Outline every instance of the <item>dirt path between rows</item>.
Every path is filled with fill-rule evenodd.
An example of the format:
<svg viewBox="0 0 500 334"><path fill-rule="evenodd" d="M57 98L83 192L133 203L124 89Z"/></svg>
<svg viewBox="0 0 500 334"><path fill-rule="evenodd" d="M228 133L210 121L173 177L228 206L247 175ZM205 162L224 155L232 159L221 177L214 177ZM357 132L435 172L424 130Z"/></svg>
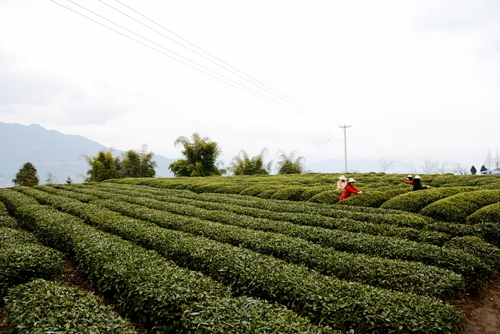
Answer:
<svg viewBox="0 0 500 334"><path fill-rule="evenodd" d="M465 312L467 318L464 330L460 333L467 334L500 334L500 274L494 281L489 284L487 289L460 301L456 304L457 308Z"/></svg>

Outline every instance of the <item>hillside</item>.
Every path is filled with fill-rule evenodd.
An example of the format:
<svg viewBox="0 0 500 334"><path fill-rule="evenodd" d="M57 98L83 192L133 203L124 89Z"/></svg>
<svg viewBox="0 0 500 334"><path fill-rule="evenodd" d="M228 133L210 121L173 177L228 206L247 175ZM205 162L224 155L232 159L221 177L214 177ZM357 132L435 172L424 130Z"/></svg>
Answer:
<svg viewBox="0 0 500 334"><path fill-rule="evenodd" d="M82 182L88 168L87 163L79 156L83 154L93 156L101 149L107 149L104 145L81 136L64 134L54 130L48 130L34 123L28 126L15 123L0 123L0 187L12 186L11 181L21 166L26 162L30 162L36 166L41 184L47 179L47 172L51 173L62 183L69 177L75 182ZM158 176L167 177L174 176L167 167L176 160L157 155L153 158L159 166L156 170ZM115 150L117 155L123 151Z"/></svg>
<svg viewBox="0 0 500 334"><path fill-rule="evenodd" d="M301 175L192 178L151 178L111 180L100 183L27 187L0 189L0 221L5 225L3 242L19 252L38 239L44 244L29 246L48 257L46 261L36 261L36 278L72 280L60 276L62 266L55 267L57 257L71 257L69 272L82 279L78 286L104 296L121 316L130 317L137 329L147 333L164 330L190 334L195 327L198 333L231 332L259 332L254 328L266 328L281 333L381 333L498 333L500 252L500 177L478 175L425 175L423 179L430 189L415 192L403 182L404 174L363 173L352 174L363 193L338 203L340 192L334 188L338 174L319 174ZM24 284L23 276L12 273L6 285ZM10 318L15 326L15 315L3 315L0 307L0 328ZM23 299L15 292L8 292L9 304ZM39 319L49 322L54 316L44 310ZM34 288L29 285L23 285L17 291ZM32 233L16 232L16 226ZM28 259L18 265L30 265ZM47 287L38 292L47 295ZM244 331L250 324L254 331ZM47 305L36 309L50 310Z"/></svg>

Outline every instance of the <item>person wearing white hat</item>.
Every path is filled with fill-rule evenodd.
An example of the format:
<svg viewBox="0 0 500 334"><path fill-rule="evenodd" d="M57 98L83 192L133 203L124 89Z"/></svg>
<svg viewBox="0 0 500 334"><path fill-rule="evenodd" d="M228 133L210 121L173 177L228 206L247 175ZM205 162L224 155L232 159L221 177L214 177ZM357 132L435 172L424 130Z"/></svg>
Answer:
<svg viewBox="0 0 500 334"><path fill-rule="evenodd" d="M337 190L343 190L345 187L347 183L347 178L343 175L342 175L338 178L339 180L337 182Z"/></svg>
<svg viewBox="0 0 500 334"><path fill-rule="evenodd" d="M413 179L412 175L408 175L406 180L405 182L406 184L413 185L414 182Z"/></svg>
<svg viewBox="0 0 500 334"><path fill-rule="evenodd" d="M339 200L339 202L344 200L351 196L353 194L362 194L362 191L358 189L354 186L354 183L357 181L353 178L349 178L349 179L345 188Z"/></svg>
<svg viewBox="0 0 500 334"><path fill-rule="evenodd" d="M429 186L422 186L421 182L421 178L420 175L415 175L414 179L413 188L412 190L415 191L419 190L428 189L431 187Z"/></svg>

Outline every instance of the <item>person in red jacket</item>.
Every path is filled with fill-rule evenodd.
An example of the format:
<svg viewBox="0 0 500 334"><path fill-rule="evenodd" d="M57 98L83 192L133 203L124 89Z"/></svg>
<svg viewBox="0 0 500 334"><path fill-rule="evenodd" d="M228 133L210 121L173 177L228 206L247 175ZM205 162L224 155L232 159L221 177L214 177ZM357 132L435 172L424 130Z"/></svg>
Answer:
<svg viewBox="0 0 500 334"><path fill-rule="evenodd" d="M362 194L362 191L358 189L354 186L354 182L355 182L354 178L350 178L339 200L339 202L346 199L352 195L353 194Z"/></svg>

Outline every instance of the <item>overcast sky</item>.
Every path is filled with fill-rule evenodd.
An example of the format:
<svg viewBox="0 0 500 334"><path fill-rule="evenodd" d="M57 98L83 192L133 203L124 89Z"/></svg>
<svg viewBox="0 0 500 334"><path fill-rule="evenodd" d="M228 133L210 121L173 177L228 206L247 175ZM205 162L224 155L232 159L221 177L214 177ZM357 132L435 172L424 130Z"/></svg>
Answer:
<svg viewBox="0 0 500 334"><path fill-rule="evenodd" d="M172 158L181 157L181 148L173 146L179 136L191 137L194 132L219 143L226 165L243 149L252 157L267 147L270 159L276 161L279 149L306 157L306 165L329 159L344 159L344 136L340 126L347 125L348 159L392 159L418 165L424 159L480 166L491 149L493 157L499 147L500 105L500 1L421 1L251 0L199 0L167 1L139 0L68 1L64 0L1 0L0 5L0 122L38 125L67 134L77 134L119 150L138 149L145 143L151 151Z"/></svg>

